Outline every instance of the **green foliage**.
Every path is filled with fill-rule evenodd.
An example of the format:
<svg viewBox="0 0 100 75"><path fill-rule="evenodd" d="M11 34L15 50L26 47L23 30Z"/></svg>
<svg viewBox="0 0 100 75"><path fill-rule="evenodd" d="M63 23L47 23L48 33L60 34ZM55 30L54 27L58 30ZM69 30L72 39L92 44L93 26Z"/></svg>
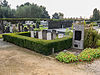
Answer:
<svg viewBox="0 0 100 75"><path fill-rule="evenodd" d="M63 62L68 63L77 61L81 62L86 61L92 61L97 58L100 57L100 48L95 49L89 48L84 49L78 56L75 56L75 55L68 52L64 53L66 52L60 52L56 57L56 59L60 61L61 62Z"/></svg>
<svg viewBox="0 0 100 75"><path fill-rule="evenodd" d="M70 28L66 28L66 32L65 35L72 36L73 36L73 32L70 32L72 31L68 29Z"/></svg>
<svg viewBox="0 0 100 75"><path fill-rule="evenodd" d="M28 2L19 6L17 6L17 9L11 9L10 6L9 6L7 1L5 0L3 0L3 2L0 8L0 18L50 18L49 13L48 15L48 11L46 11L46 7L42 6L38 6L37 4L32 3L32 4Z"/></svg>
<svg viewBox="0 0 100 75"><path fill-rule="evenodd" d="M64 15L64 14L60 12L58 13L56 12L52 15L52 19L63 19Z"/></svg>
<svg viewBox="0 0 100 75"><path fill-rule="evenodd" d="M60 52L56 57L56 59L60 61L61 62L69 63L74 62L78 60L77 57L76 55L75 57L75 55L68 52L64 53L66 52Z"/></svg>
<svg viewBox="0 0 100 75"><path fill-rule="evenodd" d="M98 11L96 7L93 11L93 17L90 18L91 21L96 21L100 19L100 12L99 9Z"/></svg>
<svg viewBox="0 0 100 75"><path fill-rule="evenodd" d="M85 50L81 52L78 56L79 61L91 61L96 58L100 57L100 49L96 49L86 48Z"/></svg>
<svg viewBox="0 0 100 75"><path fill-rule="evenodd" d="M98 39L98 32L94 30L93 30L90 28L85 30L84 41L84 47L86 48L90 48L88 47L92 48L97 46L96 43Z"/></svg>
<svg viewBox="0 0 100 75"><path fill-rule="evenodd" d="M97 26L99 25L95 22L93 22L93 26Z"/></svg>
<svg viewBox="0 0 100 75"><path fill-rule="evenodd" d="M39 5L32 3L34 4L25 3L25 4L17 7L16 14L15 13L16 17L23 18L49 18L49 16L48 12L47 12L45 7L41 6L37 6Z"/></svg>
<svg viewBox="0 0 100 75"><path fill-rule="evenodd" d="M0 40L2 38L2 34L0 34Z"/></svg>
<svg viewBox="0 0 100 75"><path fill-rule="evenodd" d="M52 48L54 48L56 53L57 52L58 52L62 50L70 48L72 45L72 37L67 37L59 39L53 40L43 40L30 37L24 36L22 36L23 34L26 35L27 33L24 34L25 33L12 33L10 34L5 34L3 35L4 41L7 41L15 44L22 47L27 48L42 54L46 55L50 55L52 52ZM29 31L28 33L29 34Z"/></svg>
<svg viewBox="0 0 100 75"><path fill-rule="evenodd" d="M13 18L15 16L13 14L14 10L13 10L9 7L1 7L0 10L0 18Z"/></svg>

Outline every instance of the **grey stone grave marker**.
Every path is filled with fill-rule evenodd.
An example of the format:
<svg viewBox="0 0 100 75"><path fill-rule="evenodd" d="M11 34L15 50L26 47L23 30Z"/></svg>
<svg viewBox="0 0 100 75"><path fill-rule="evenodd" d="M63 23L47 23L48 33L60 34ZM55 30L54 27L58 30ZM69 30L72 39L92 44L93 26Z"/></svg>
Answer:
<svg viewBox="0 0 100 75"><path fill-rule="evenodd" d="M80 49L84 49L84 45L83 47L84 41L84 25L82 25L74 24L73 27L73 48Z"/></svg>
<svg viewBox="0 0 100 75"><path fill-rule="evenodd" d="M56 39L56 30L52 30L52 40Z"/></svg>
<svg viewBox="0 0 100 75"><path fill-rule="evenodd" d="M45 40L47 40L47 30L43 30L42 33L42 38Z"/></svg>

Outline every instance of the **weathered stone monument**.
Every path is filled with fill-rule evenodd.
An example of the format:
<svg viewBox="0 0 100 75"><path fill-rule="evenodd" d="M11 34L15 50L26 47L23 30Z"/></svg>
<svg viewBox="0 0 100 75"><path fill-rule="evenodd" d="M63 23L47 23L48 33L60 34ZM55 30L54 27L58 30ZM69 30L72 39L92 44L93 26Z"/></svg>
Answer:
<svg viewBox="0 0 100 75"><path fill-rule="evenodd" d="M52 30L52 40L56 39L57 34L56 36L56 30Z"/></svg>
<svg viewBox="0 0 100 75"><path fill-rule="evenodd" d="M73 48L80 49L84 49L84 25L78 24L73 24Z"/></svg>
<svg viewBox="0 0 100 75"><path fill-rule="evenodd" d="M47 40L47 30L43 30L42 33L42 39Z"/></svg>

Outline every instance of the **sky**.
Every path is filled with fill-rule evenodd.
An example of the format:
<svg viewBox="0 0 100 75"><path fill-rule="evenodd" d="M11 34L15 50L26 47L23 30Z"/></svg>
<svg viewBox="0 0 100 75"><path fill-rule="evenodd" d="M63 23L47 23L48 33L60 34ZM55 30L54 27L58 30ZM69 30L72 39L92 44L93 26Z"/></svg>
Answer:
<svg viewBox="0 0 100 75"><path fill-rule="evenodd" d="M82 16L84 18L88 18L92 15L94 8L98 8L100 11L100 0L6 0L10 3L8 4L11 4L11 8L14 8L15 9L17 5L19 5L23 4L27 2L34 3L40 6L41 5L45 6L47 10L50 15L50 16L56 12L60 12L64 14L64 17L68 18L69 17L78 17Z"/></svg>

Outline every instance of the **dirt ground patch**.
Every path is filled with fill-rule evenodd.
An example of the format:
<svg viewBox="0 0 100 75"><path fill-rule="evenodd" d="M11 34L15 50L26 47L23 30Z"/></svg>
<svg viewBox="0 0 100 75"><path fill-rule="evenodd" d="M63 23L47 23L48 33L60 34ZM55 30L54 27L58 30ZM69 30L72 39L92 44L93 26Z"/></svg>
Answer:
<svg viewBox="0 0 100 75"><path fill-rule="evenodd" d="M27 50L29 49L22 48L12 44L5 42L4 43L1 39L0 42L1 43L0 46L0 75L100 75L99 70L100 70L99 67L96 66L100 65L100 61L98 60L93 62L93 63L90 64L86 63L88 64L84 63L76 64L75 63L71 64L60 63L60 62L52 58L50 58L46 56L36 53L33 51ZM97 65L94 64L97 63ZM93 70L91 69L92 67L93 69ZM98 72L97 70L98 68ZM95 68L97 69L94 69Z"/></svg>

